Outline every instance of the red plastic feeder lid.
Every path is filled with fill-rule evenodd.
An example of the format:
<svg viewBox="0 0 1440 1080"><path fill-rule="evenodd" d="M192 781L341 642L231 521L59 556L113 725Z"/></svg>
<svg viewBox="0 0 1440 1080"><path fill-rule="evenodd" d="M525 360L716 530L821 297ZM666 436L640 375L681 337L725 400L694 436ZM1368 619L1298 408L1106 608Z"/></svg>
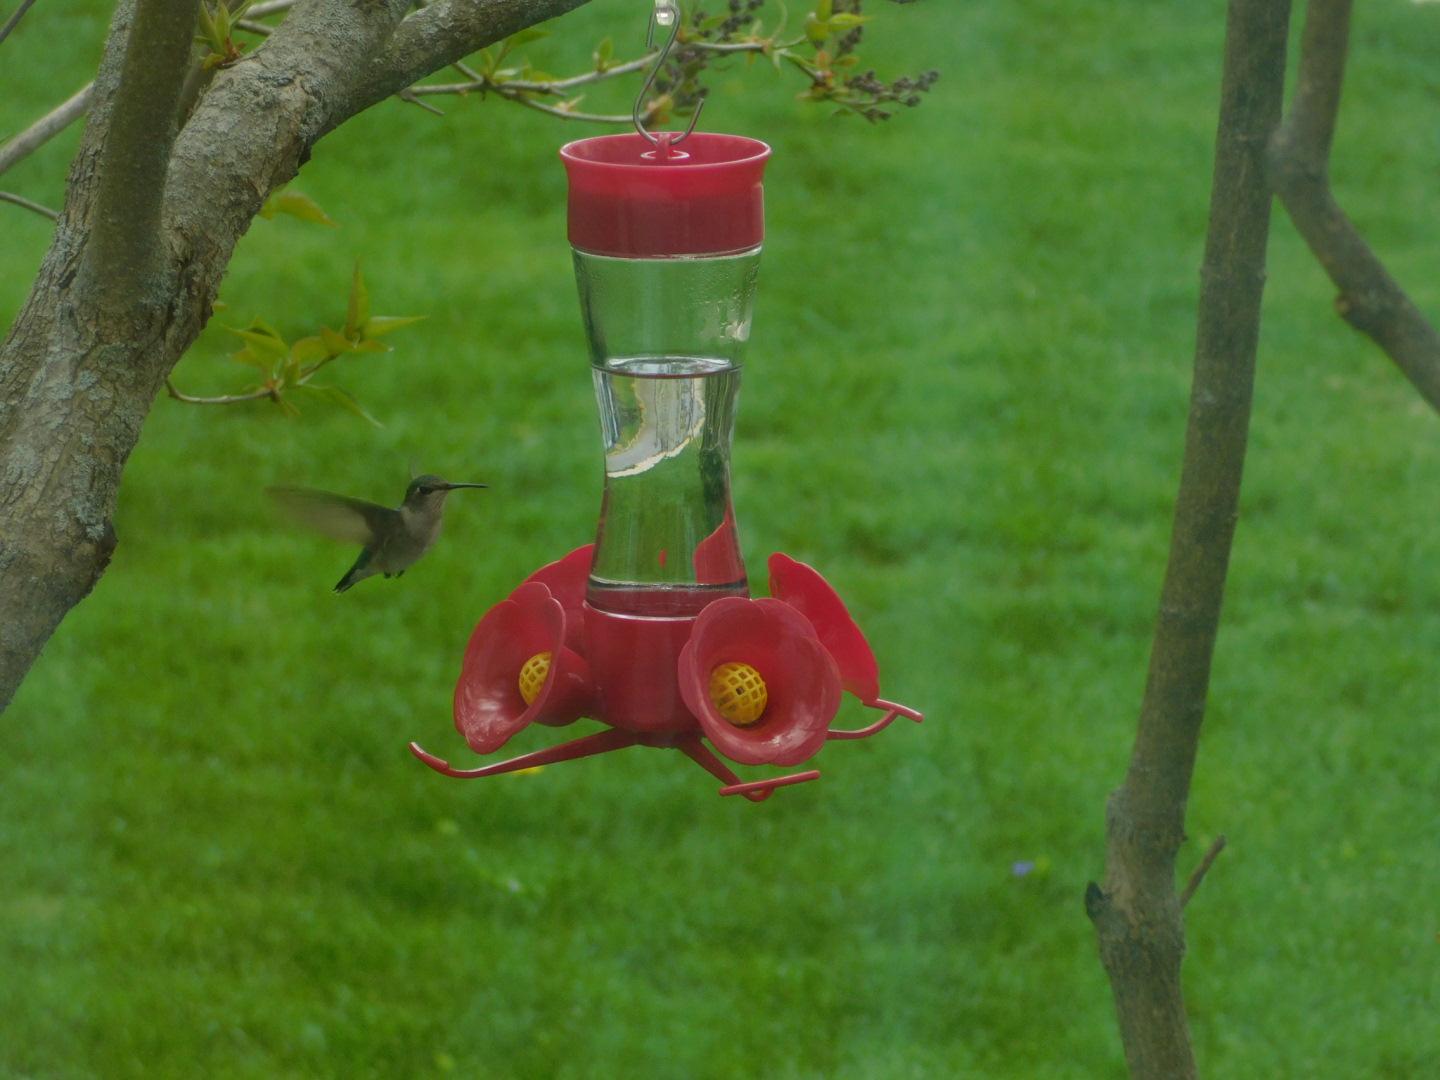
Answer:
<svg viewBox="0 0 1440 1080"><path fill-rule="evenodd" d="M569 178L568 233L571 245L585 252L616 257L655 258L733 253L758 247L763 239L763 171L771 148L761 141L734 135L694 132L676 147L669 146L670 133L662 133L657 147L637 133L586 138L561 147L560 154Z"/></svg>

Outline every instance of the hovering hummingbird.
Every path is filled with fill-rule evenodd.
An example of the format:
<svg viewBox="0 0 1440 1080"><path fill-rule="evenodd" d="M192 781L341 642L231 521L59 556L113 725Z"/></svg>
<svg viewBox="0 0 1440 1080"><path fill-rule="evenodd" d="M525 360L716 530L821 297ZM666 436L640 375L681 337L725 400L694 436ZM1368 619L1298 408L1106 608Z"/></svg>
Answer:
<svg viewBox="0 0 1440 1080"><path fill-rule="evenodd" d="M363 545L356 562L334 587L335 592L344 592L363 579L377 574L398 577L427 552L440 533L445 496L454 489L485 488L485 484L449 482L429 474L416 477L408 485L401 507L393 509L359 499L306 488L275 486L266 490L284 512L293 519L333 539Z"/></svg>

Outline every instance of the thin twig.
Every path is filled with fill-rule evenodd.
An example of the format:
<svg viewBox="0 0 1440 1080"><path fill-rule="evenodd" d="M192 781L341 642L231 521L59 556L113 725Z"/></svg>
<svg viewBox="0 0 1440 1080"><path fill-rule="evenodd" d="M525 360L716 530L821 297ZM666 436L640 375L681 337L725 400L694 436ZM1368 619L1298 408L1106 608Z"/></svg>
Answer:
<svg viewBox="0 0 1440 1080"><path fill-rule="evenodd" d="M273 390L264 388L243 394L203 397L188 395L178 390L167 376L165 383L168 395L174 399L188 404L203 405L223 405L274 398L276 396Z"/></svg>
<svg viewBox="0 0 1440 1080"><path fill-rule="evenodd" d="M453 66L470 76L470 81L459 83L417 85L411 88L417 95L426 96L440 94L463 94L504 87L531 93L562 95L574 89L644 69L654 60L656 53L651 53L628 62L562 79L541 81L513 80L493 80L457 64Z"/></svg>
<svg viewBox="0 0 1440 1080"><path fill-rule="evenodd" d="M676 49L694 49L713 53L730 54L781 52L804 44L804 38L781 43L769 39L735 42L723 42L715 43L703 41L680 42Z"/></svg>
<svg viewBox="0 0 1440 1080"><path fill-rule="evenodd" d="M545 104L526 95L509 93L503 88L495 88L495 92L504 99L559 118L608 124L631 124L633 118L629 115L611 115L586 113Z"/></svg>
<svg viewBox="0 0 1440 1080"><path fill-rule="evenodd" d="M9 192L0 191L0 201L11 203L46 217L55 221L59 216L58 212L43 205Z"/></svg>
<svg viewBox="0 0 1440 1080"><path fill-rule="evenodd" d="M1224 834L1220 834L1214 840L1200 862L1194 870L1179 897L1179 905L1183 910L1200 886L1212 865L1218 856L1225 848L1228 840Z"/></svg>
<svg viewBox="0 0 1440 1080"><path fill-rule="evenodd" d="M0 43L3 43L36 0L21 0L19 7L0 29Z"/></svg>
<svg viewBox="0 0 1440 1080"><path fill-rule="evenodd" d="M444 111L433 105L419 99L415 96L413 90L407 89L399 92L396 96L403 101L421 108L428 112L438 116L445 116Z"/></svg>
<svg viewBox="0 0 1440 1080"><path fill-rule="evenodd" d="M68 99L34 122L29 127L0 146L0 174L4 172L62 131L87 111L93 92L93 81L82 87Z"/></svg>

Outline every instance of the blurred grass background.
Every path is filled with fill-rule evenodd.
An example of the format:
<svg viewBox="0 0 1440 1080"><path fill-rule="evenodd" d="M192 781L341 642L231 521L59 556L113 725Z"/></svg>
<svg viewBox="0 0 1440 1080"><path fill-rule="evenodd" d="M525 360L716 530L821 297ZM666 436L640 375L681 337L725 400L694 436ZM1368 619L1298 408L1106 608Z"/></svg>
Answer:
<svg viewBox="0 0 1440 1080"><path fill-rule="evenodd" d="M62 626L6 716L0 768L0 1074L8 1076L1087 1077L1120 1075L1124 1065L1081 893L1102 870L1104 797L1122 775L1139 701L1181 447L1215 112L1223 5L1042 0L997 4L933 2L877 9L863 57L885 74L939 67L944 76L925 107L874 128L795 101L795 81L741 64L716 78L705 126L767 138L769 239L735 450L736 505L753 574L773 549L813 562L841 589L878 652L888 694L927 709L929 720L823 754L824 780L756 806L714 797L715 783L677 755L645 750L474 785L441 780L408 757L407 739L464 759L448 705L465 637L480 614L535 566L592 537L600 484L598 437L564 232L559 142L593 132L495 102L445 100L445 119L390 101L328 136L297 181L342 227L259 221L237 251L218 316L174 376L191 393L240 387L227 326L261 315L292 337L341 322L352 261L362 258L377 313L429 315L386 355L343 363L336 377L386 422L382 431L320 403L292 422L267 405L206 410L158 401L120 495L117 556L98 589ZM1380 354L1333 316L1328 284L1277 210L1249 473L1182 867L1223 831L1231 844L1188 913L1187 989L1201 1068L1215 1077L1423 1077L1440 1068L1440 764L1439 423ZM1390 0L1360 7L1334 172L1341 197L1423 308L1440 313L1435 240L1440 8ZM307 483L390 502L413 464L492 488L453 500L443 541L407 578L329 594L352 554L277 526L260 497L265 483ZM16 131L94 70L106 13L97 2L35 9L3 51L0 133ZM547 71L579 71L599 37L637 45L640 5L598 0L527 51ZM0 205L0 323L14 317L49 235L44 219ZM5 176L6 188L57 205L74 131ZM628 106L629 86L585 104Z"/></svg>

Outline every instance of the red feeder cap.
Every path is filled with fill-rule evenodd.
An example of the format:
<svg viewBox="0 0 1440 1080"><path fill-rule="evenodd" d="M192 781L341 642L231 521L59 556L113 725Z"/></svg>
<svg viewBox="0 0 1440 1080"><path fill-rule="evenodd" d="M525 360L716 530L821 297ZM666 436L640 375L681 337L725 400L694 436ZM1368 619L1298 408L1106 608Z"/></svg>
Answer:
<svg viewBox="0 0 1440 1080"><path fill-rule="evenodd" d="M660 134L661 146L655 147L637 133L590 138L568 143L559 151L569 179L568 233L571 246L586 252L615 257L655 258L733 253L757 247L763 240L763 171L771 149L765 143L746 137L696 132L671 149L669 133Z"/></svg>

